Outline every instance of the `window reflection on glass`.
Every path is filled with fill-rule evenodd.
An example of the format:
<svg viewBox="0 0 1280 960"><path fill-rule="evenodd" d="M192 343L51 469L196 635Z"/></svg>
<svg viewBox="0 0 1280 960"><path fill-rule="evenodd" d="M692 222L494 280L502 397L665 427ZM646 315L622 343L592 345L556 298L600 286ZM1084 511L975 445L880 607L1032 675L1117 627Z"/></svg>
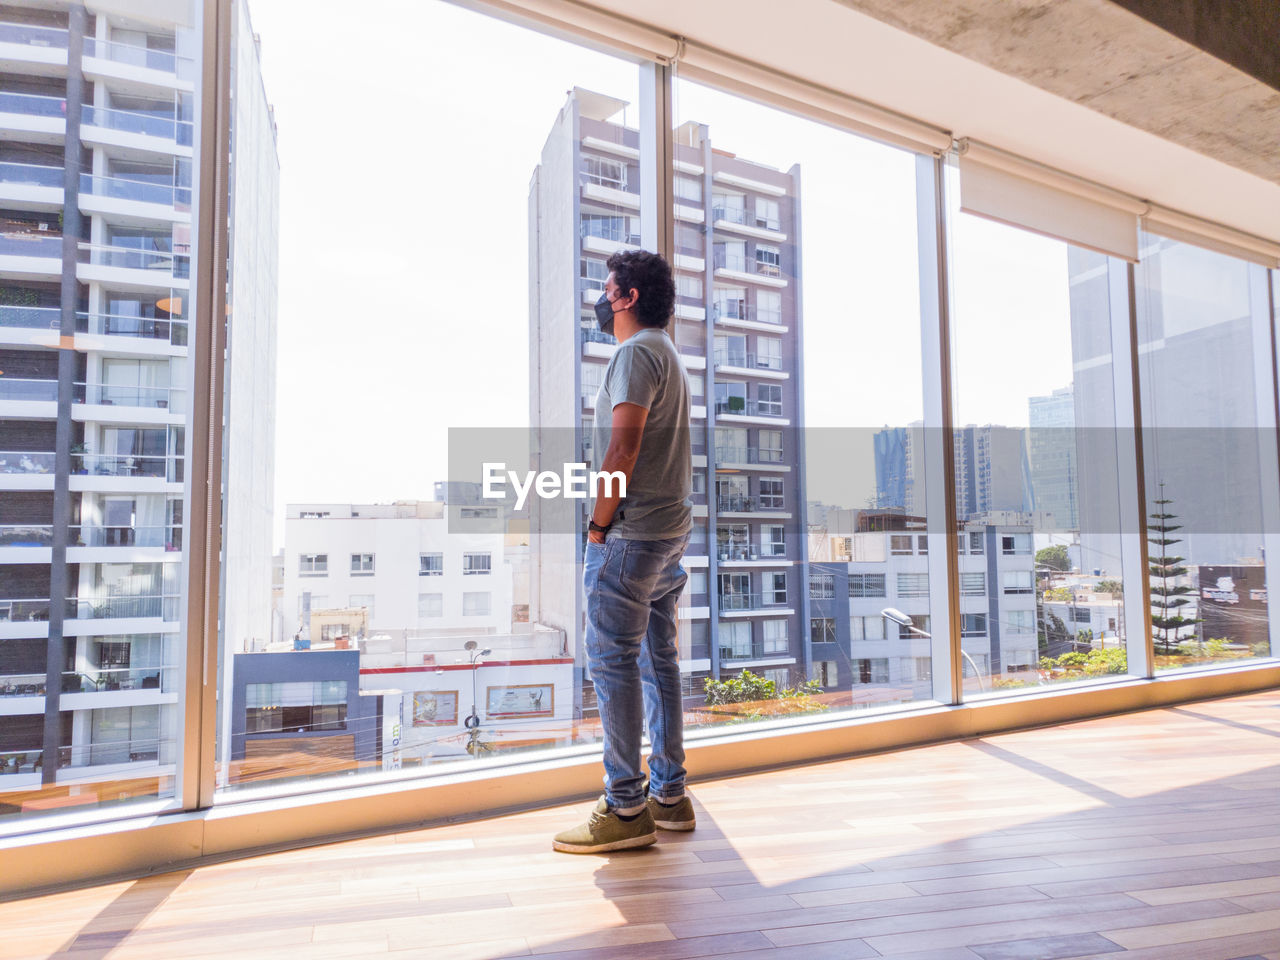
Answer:
<svg viewBox="0 0 1280 960"><path fill-rule="evenodd" d="M1264 521L1275 497L1273 447L1260 440L1259 425L1274 416L1274 390L1269 353L1271 346L1264 284L1251 284L1251 275L1264 269L1194 245L1143 233L1136 272L1140 382L1142 405L1152 631L1157 671L1270 656L1273 648L1269 620L1266 537L1271 532Z"/></svg>

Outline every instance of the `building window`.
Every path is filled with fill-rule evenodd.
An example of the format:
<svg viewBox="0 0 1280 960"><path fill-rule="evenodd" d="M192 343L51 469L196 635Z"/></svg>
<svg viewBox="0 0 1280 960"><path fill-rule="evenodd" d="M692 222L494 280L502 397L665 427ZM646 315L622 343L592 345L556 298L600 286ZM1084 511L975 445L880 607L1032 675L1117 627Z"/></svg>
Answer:
<svg viewBox="0 0 1280 960"><path fill-rule="evenodd" d="M299 576L323 576L327 574L327 554L300 554L299 559Z"/></svg>
<svg viewBox="0 0 1280 960"><path fill-rule="evenodd" d="M779 201L775 199L757 197L755 203L755 227L776 231L780 231Z"/></svg>
<svg viewBox="0 0 1280 960"><path fill-rule="evenodd" d="M778 524L766 524L761 526L761 555L777 557L785 556L786 550L784 525Z"/></svg>
<svg viewBox="0 0 1280 960"><path fill-rule="evenodd" d="M764 587L764 601L767 604L779 605L787 603L787 595L786 574L782 572L770 572L763 575L762 579Z"/></svg>
<svg viewBox="0 0 1280 960"><path fill-rule="evenodd" d="M885 574L849 574L848 597L853 598L884 598L886 594Z"/></svg>
<svg viewBox="0 0 1280 960"><path fill-rule="evenodd" d="M984 540L982 532L971 532L968 534L969 550L970 555L984 555Z"/></svg>
<svg viewBox="0 0 1280 960"><path fill-rule="evenodd" d="M889 683L889 662L887 658L858 658L851 660L851 667L854 675L853 679L855 683L868 684L876 683L880 684Z"/></svg>
<svg viewBox="0 0 1280 960"><path fill-rule="evenodd" d="M917 550L918 554L923 556L928 554L928 540L927 535L917 535L916 539L917 543Z"/></svg>
<svg viewBox="0 0 1280 960"><path fill-rule="evenodd" d="M751 623L747 621L732 621L730 622L721 622L718 627L718 632L720 648L720 655L722 659L749 659L752 655Z"/></svg>
<svg viewBox="0 0 1280 960"><path fill-rule="evenodd" d="M780 668L773 668L762 670L761 675L764 680L773 682L775 686L775 691L778 692L788 688L790 684L790 669L785 667Z"/></svg>
<svg viewBox="0 0 1280 960"><path fill-rule="evenodd" d="M463 592L463 616L489 616L491 596L490 592Z"/></svg>
<svg viewBox="0 0 1280 960"><path fill-rule="evenodd" d="M583 288L598 288L603 289L607 281L608 271L606 261L598 259L583 257L580 261L580 278L584 281Z"/></svg>
<svg viewBox="0 0 1280 960"><path fill-rule="evenodd" d="M811 628L810 637L811 643L836 643L836 630L834 618L811 618L810 622Z"/></svg>
<svg viewBox="0 0 1280 960"><path fill-rule="evenodd" d="M767 509L780 510L784 508L784 495L783 480L779 478L760 478L759 484L760 509Z"/></svg>
<svg viewBox="0 0 1280 960"><path fill-rule="evenodd" d="M245 733L310 733L318 731L346 729L347 681L298 681L247 684L245 688L246 718Z"/></svg>
<svg viewBox="0 0 1280 960"><path fill-rule="evenodd" d="M760 336L756 338L757 350L755 361L755 366L762 369L777 370L782 370L782 341L775 337L768 337Z"/></svg>
<svg viewBox="0 0 1280 960"><path fill-rule="evenodd" d="M1030 594L1034 592L1031 571L1004 571L1002 576L1003 593L1008 594Z"/></svg>
<svg viewBox="0 0 1280 960"><path fill-rule="evenodd" d="M815 661L812 665L812 674L811 679L815 680L822 688L831 688L838 685L838 670L836 661Z"/></svg>
<svg viewBox="0 0 1280 960"><path fill-rule="evenodd" d="M834 575L825 573L814 573L810 575L809 588L809 595L811 599L831 599L835 597L834 584Z"/></svg>
<svg viewBox="0 0 1280 960"><path fill-rule="evenodd" d="M372 620L374 611L374 594L353 594L349 596L349 602L348 607L352 609L361 608L366 610L370 620Z"/></svg>
<svg viewBox="0 0 1280 960"><path fill-rule="evenodd" d="M677 275L675 279L678 296L701 301L704 295L704 287L703 278L683 273Z"/></svg>
<svg viewBox="0 0 1280 960"><path fill-rule="evenodd" d="M359 553L351 555L350 573L357 575L370 575L374 573L375 561L375 555L371 553Z"/></svg>
<svg viewBox="0 0 1280 960"><path fill-rule="evenodd" d="M755 269L757 274L775 277L781 276L781 265L780 248L770 245L757 245L755 253Z"/></svg>
<svg viewBox="0 0 1280 960"><path fill-rule="evenodd" d="M1002 554L1007 556L1014 555L1025 555L1031 553L1032 538L1030 533L1019 533L1001 536L1001 544Z"/></svg>
<svg viewBox="0 0 1280 960"><path fill-rule="evenodd" d="M330 511L304 511L299 512L299 519L322 519L330 517Z"/></svg>
<svg viewBox="0 0 1280 960"><path fill-rule="evenodd" d="M586 215L582 217L581 230L582 237L593 237L627 245L639 246L640 240L640 217L596 215Z"/></svg>
<svg viewBox="0 0 1280 960"><path fill-rule="evenodd" d="M981 637L987 635L987 613L964 613L962 617L962 637Z"/></svg>
<svg viewBox="0 0 1280 960"><path fill-rule="evenodd" d="M787 620L765 620L763 624L763 652L766 656L786 654L788 651Z"/></svg>
<svg viewBox="0 0 1280 960"><path fill-rule="evenodd" d="M782 430L762 429L758 431L759 459L760 463L780 463L783 459L783 434Z"/></svg>
<svg viewBox="0 0 1280 960"><path fill-rule="evenodd" d="M426 553L420 554L420 561L419 576L443 576L443 553L436 553Z"/></svg>
<svg viewBox="0 0 1280 960"><path fill-rule="evenodd" d="M929 593L928 573L898 573L897 578L897 588L896 593L898 598L920 598L927 597Z"/></svg>
<svg viewBox="0 0 1280 960"><path fill-rule="evenodd" d="M975 573L960 573L960 588L962 596L984 596L986 592L985 579L985 573L979 572Z"/></svg>
<svg viewBox="0 0 1280 960"><path fill-rule="evenodd" d="M673 189L675 196L679 199L701 204L703 195L702 181L698 178L677 175L673 179Z"/></svg>
<svg viewBox="0 0 1280 960"><path fill-rule="evenodd" d="M419 619L439 618L443 616L443 593L427 593L418 595L418 615Z"/></svg>
<svg viewBox="0 0 1280 960"><path fill-rule="evenodd" d="M468 552L463 555L463 575L486 575L491 573L491 552Z"/></svg>
<svg viewBox="0 0 1280 960"><path fill-rule="evenodd" d="M930 619L928 615L910 615L911 625L898 624L898 639L905 640L921 638L921 633L928 634L930 631L929 627Z"/></svg>
<svg viewBox="0 0 1280 960"><path fill-rule="evenodd" d="M691 395L695 397L705 397L705 377L701 374L688 373L688 379L690 386Z"/></svg>
<svg viewBox="0 0 1280 960"><path fill-rule="evenodd" d="M782 403L782 389L780 385L774 384L757 384L757 405L758 413L763 416L782 416L783 412Z"/></svg>
<svg viewBox="0 0 1280 960"><path fill-rule="evenodd" d="M604 365L593 363L583 363L580 368L581 386L581 397L586 405L593 406L603 378Z"/></svg>
<svg viewBox="0 0 1280 960"><path fill-rule="evenodd" d="M699 257L703 256L704 244L702 227L678 221L675 224L675 234L676 248L678 252Z"/></svg>
<svg viewBox="0 0 1280 960"><path fill-rule="evenodd" d="M912 540L910 535L890 535L890 553L895 556L908 555L912 555Z"/></svg>
<svg viewBox="0 0 1280 960"><path fill-rule="evenodd" d="M351 633L350 623L331 623L321 625L320 641L325 642L329 642L335 640L339 637L349 637Z"/></svg>
<svg viewBox="0 0 1280 960"><path fill-rule="evenodd" d="M1015 610L1006 612L1006 623L1011 633L1028 633L1034 631L1034 620L1035 612L1031 610Z"/></svg>
<svg viewBox="0 0 1280 960"><path fill-rule="evenodd" d="M780 291L758 291L756 295L756 320L760 322L778 324L782 324L782 295Z"/></svg>
<svg viewBox="0 0 1280 960"><path fill-rule="evenodd" d="M582 164L583 182L595 184L625 191L627 187L627 167L624 162L592 156L585 155L581 157Z"/></svg>
<svg viewBox="0 0 1280 960"><path fill-rule="evenodd" d="M702 570L694 570L690 572L689 590L691 594L698 595L704 595L708 593L708 575L706 571Z"/></svg>
<svg viewBox="0 0 1280 960"><path fill-rule="evenodd" d="M915 657L905 662L912 662L914 666L914 679L918 681L927 681L932 679L932 659L929 657Z"/></svg>
<svg viewBox="0 0 1280 960"><path fill-rule="evenodd" d="M885 621L882 615L869 615L867 616L850 616L851 641L873 641L885 639Z"/></svg>

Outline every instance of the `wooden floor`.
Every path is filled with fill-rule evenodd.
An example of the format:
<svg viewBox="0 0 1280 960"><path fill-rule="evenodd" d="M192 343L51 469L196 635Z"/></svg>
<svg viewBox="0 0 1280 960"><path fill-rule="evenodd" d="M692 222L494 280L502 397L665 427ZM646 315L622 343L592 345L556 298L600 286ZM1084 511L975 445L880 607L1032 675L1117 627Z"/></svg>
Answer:
<svg viewBox="0 0 1280 960"><path fill-rule="evenodd" d="M583 819L590 804L267 856L0 906L0 957L145 958L501 958L826 960L883 957L917 960L1045 960L1074 957L1138 960L1280 960L1280 691L696 785L699 828L693 835L664 834L655 848L597 857L552 853L550 835Z"/></svg>

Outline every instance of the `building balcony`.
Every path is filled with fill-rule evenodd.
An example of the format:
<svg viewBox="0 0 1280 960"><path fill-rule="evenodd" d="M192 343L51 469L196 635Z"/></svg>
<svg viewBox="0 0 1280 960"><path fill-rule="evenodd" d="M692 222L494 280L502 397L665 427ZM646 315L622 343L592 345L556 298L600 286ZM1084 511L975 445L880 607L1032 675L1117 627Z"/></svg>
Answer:
<svg viewBox="0 0 1280 960"><path fill-rule="evenodd" d="M0 524L0 548L23 547L51 547L53 540L53 526L38 524Z"/></svg>
<svg viewBox="0 0 1280 960"><path fill-rule="evenodd" d="M83 47L84 71L91 76L113 77L148 82L168 87L179 86L189 89L194 78L194 62L171 51L149 49L134 45L85 37Z"/></svg>
<svg viewBox="0 0 1280 960"><path fill-rule="evenodd" d="M47 622L49 618L50 602L49 598L37 599L29 599L0 599L0 622L7 623L34 622Z"/></svg>
<svg viewBox="0 0 1280 960"><path fill-rule="evenodd" d="M80 272L81 279L105 281L115 280L138 283L148 287L158 285L167 289L179 280L185 288L189 275L189 256L184 253L132 247L79 243L79 264L104 269Z"/></svg>
<svg viewBox="0 0 1280 960"><path fill-rule="evenodd" d="M10 698L17 697L41 697L45 696L47 677L42 673L18 673L0 676L0 697Z"/></svg>
<svg viewBox="0 0 1280 960"><path fill-rule="evenodd" d="M763 356L752 353L727 350L716 350L713 357L714 369L718 372L722 372L761 379L782 380L789 379L789 373L783 370L781 356Z"/></svg>
<svg viewBox="0 0 1280 960"><path fill-rule="evenodd" d="M80 525L69 527L69 542L72 546L93 548L104 547L124 547L161 548L167 551L180 551L182 546L182 526L168 525L124 526L114 525Z"/></svg>
<svg viewBox="0 0 1280 960"><path fill-rule="evenodd" d="M605 333L597 328L582 326L582 338L584 343L597 343L616 346L617 340L615 336Z"/></svg>
<svg viewBox="0 0 1280 960"><path fill-rule="evenodd" d="M0 59L5 60L19 59L50 63L66 64L66 54L69 44L69 35L66 29L5 21L0 23ZM22 55L21 47L30 51L30 58Z"/></svg>
<svg viewBox="0 0 1280 960"><path fill-rule="evenodd" d="M58 398L58 379L32 379L0 376L0 402L56 402Z"/></svg>
<svg viewBox="0 0 1280 960"><path fill-rule="evenodd" d="M179 597L172 595L155 595L151 596L80 598L67 598L66 618L81 620L156 619L168 621L178 621Z"/></svg>
<svg viewBox="0 0 1280 960"><path fill-rule="evenodd" d="M116 667L87 668L86 672L65 671L62 675L62 693L100 693L122 691L151 690L162 692L174 692L175 666L140 667L122 666Z"/></svg>
<svg viewBox="0 0 1280 960"><path fill-rule="evenodd" d="M724 611L749 611L760 610L763 606L763 594L753 593L736 593L732 594L718 594L719 610Z"/></svg>
<svg viewBox="0 0 1280 960"><path fill-rule="evenodd" d="M781 269L777 264L772 264L730 254L717 250L714 256L715 276L727 279L755 282L770 287L785 288L789 282L783 277Z"/></svg>
<svg viewBox="0 0 1280 960"><path fill-rule="evenodd" d="M10 232L0 234L0 275L7 278L45 280L61 276L62 236L55 232Z"/></svg>
<svg viewBox="0 0 1280 960"><path fill-rule="evenodd" d="M5 305L0 307L0 331L21 329L28 330L56 331L60 328L61 310L57 307L13 306Z"/></svg>
<svg viewBox="0 0 1280 960"><path fill-rule="evenodd" d="M759 418L767 422L775 422L785 426L785 421L779 404L746 399L741 397L729 397L716 401L714 408L717 417L726 419L735 418Z"/></svg>
<svg viewBox="0 0 1280 960"><path fill-rule="evenodd" d="M783 324L781 311L769 310L765 311L749 306L738 300L721 301L712 304L714 322L720 325L772 333L786 333L789 328Z"/></svg>
<svg viewBox="0 0 1280 960"><path fill-rule="evenodd" d="M83 383L76 383L73 398L73 403L94 406L107 406L140 409L147 411L162 410L171 415L181 415L185 409L186 390L181 388ZM123 418L130 418L137 415L129 411L122 411Z"/></svg>
<svg viewBox="0 0 1280 960"><path fill-rule="evenodd" d="M66 117L66 100L62 97L5 92L0 94L0 128L16 131L24 134L23 138L33 142L48 143L59 143L65 135Z"/></svg>
<svg viewBox="0 0 1280 960"><path fill-rule="evenodd" d="M163 222L190 221L191 188L152 182L82 174L80 178L80 206L85 212Z"/></svg>
<svg viewBox="0 0 1280 960"><path fill-rule="evenodd" d="M55 463L55 453L47 451L0 451L0 490L42 490L51 491L53 487Z"/></svg>
<svg viewBox="0 0 1280 960"><path fill-rule="evenodd" d="M0 164L0 197L6 205L17 209L54 211L60 209L64 201L64 167L58 166L5 162Z"/></svg>
<svg viewBox="0 0 1280 960"><path fill-rule="evenodd" d="M728 447L716 446L715 451L715 462L718 467L730 467L735 469L750 468L772 471L789 472L792 467L784 462L782 450L754 447Z"/></svg>
<svg viewBox="0 0 1280 960"><path fill-rule="evenodd" d="M781 243L787 241L787 235L780 230L780 221L763 219L745 209L720 206L713 206L712 215L715 228L775 243Z"/></svg>
<svg viewBox="0 0 1280 960"><path fill-rule="evenodd" d="M188 323L185 319L169 318L163 319L121 315L78 313L76 329L78 333L98 336L127 338L180 347L188 345ZM0 308L0 327L4 326L3 313L4 308ZM31 309L27 308L8 308L13 309Z"/></svg>
<svg viewBox="0 0 1280 960"><path fill-rule="evenodd" d="M90 132L99 131L98 138L123 146L139 146L145 149L160 149L165 152L189 153L193 142L193 124L173 116L116 109L85 104L82 109L82 127ZM134 140L129 137L145 138L145 140ZM119 134L127 135L122 139ZM105 138L101 132L107 132Z"/></svg>
<svg viewBox="0 0 1280 960"><path fill-rule="evenodd" d="M787 649L777 650L768 650L763 642L754 642L749 645L720 646L719 652L722 665L729 665L739 661L776 661L780 663L795 663L795 658Z"/></svg>
<svg viewBox="0 0 1280 960"><path fill-rule="evenodd" d="M154 455L72 453L71 458L71 470L73 474L90 478L116 478L156 480L169 483L182 483L184 477L183 460L182 456ZM73 482L72 489L98 489L90 484L77 484ZM120 489L135 489L131 486L126 485Z"/></svg>
<svg viewBox="0 0 1280 960"><path fill-rule="evenodd" d="M784 504L769 498L735 495L717 497L717 512L722 513L753 513L785 510Z"/></svg>

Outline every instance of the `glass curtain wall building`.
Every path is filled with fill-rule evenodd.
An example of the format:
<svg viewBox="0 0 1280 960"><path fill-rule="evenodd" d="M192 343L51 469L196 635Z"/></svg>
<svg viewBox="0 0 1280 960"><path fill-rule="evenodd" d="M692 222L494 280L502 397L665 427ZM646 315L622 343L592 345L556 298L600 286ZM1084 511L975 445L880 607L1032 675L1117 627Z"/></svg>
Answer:
<svg viewBox="0 0 1280 960"><path fill-rule="evenodd" d="M0 13L0 778L0 821L12 834L159 808L250 817L256 801L367 810L488 780L466 803L490 803L598 764L599 726L582 644L584 500L534 498L525 507L493 502L453 455L453 430L517 434L536 470L595 460L590 427L602 372L616 347L592 315L614 250L662 249L677 270L672 337L693 387L695 529L678 623L691 753L782 763L791 748L853 752L920 724L1025 723L1134 706L1124 687L1195 692L1275 667L1267 579L1280 513L1273 364L1277 262L1261 247L1220 242L1132 209L1104 236L1094 208L1057 223L998 178L1016 176L941 131L878 128L818 90L719 73L691 46L676 64L617 46L579 44L441 2L413 5L400 32L373 17L345 25L347 42L430 67L410 99L381 95L377 76L335 72L321 60L270 79L307 108L278 145L257 43L243 3L173 4L104 0L5 6ZM295 42L327 50L334 22L276 15ZM376 196L410 211L334 230L335 211L369 210ZM372 137L392 156L385 179L368 175ZM401 188L404 158L428 191ZM214 263L225 252L225 311Z"/></svg>

